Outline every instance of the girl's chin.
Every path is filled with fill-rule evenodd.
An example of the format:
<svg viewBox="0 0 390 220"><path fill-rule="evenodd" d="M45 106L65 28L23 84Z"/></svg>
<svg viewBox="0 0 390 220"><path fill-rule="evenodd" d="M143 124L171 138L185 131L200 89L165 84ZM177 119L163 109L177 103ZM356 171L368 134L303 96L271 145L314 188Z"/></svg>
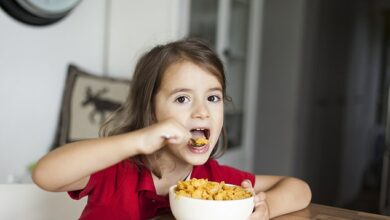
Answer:
<svg viewBox="0 0 390 220"><path fill-rule="evenodd" d="M202 165L204 164L208 161L209 157L206 157L202 158L191 158L188 160L186 160L186 162L194 166Z"/></svg>
<svg viewBox="0 0 390 220"><path fill-rule="evenodd" d="M207 145L206 145L202 147L193 147L189 145L185 146L182 146L178 148L177 146L173 146L169 148L170 153L169 154L181 161L192 165L201 165L207 162L213 149L208 143ZM167 149L163 148L163 151ZM183 147L185 148L180 148Z"/></svg>
<svg viewBox="0 0 390 220"><path fill-rule="evenodd" d="M193 165L201 165L207 162L208 158L209 160L211 150L212 150L209 145L206 145L202 147L196 147L188 146L188 150L190 153L187 158L187 162Z"/></svg>
<svg viewBox="0 0 390 220"><path fill-rule="evenodd" d="M187 145L188 148L191 153L195 154L204 155L202 154L207 154L210 148L210 146L211 145L207 144L201 147L194 147L191 145Z"/></svg>

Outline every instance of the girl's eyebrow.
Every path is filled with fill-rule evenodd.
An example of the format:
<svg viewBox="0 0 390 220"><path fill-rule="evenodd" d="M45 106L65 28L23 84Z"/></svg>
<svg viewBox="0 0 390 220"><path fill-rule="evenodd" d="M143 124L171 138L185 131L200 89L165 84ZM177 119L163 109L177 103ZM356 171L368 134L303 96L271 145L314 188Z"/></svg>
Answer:
<svg viewBox="0 0 390 220"><path fill-rule="evenodd" d="M192 89L184 88L177 88L173 90L169 93L169 97L170 96L176 93L183 92L190 92L194 91ZM213 87L215 88L211 88L207 91L210 92L217 91L222 92L222 88L218 87Z"/></svg>
<svg viewBox="0 0 390 220"><path fill-rule="evenodd" d="M169 96L173 95L173 94L181 92L191 92L192 90L191 89L183 88L179 88L172 90L169 94Z"/></svg>
<svg viewBox="0 0 390 220"><path fill-rule="evenodd" d="M214 87L216 88L212 88L207 91L217 91L222 92L222 88L218 87Z"/></svg>

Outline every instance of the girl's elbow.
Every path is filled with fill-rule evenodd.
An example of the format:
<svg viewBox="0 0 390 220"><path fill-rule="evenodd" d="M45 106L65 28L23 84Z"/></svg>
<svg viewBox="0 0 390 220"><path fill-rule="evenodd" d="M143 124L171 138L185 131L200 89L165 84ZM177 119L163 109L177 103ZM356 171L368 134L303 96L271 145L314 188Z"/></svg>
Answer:
<svg viewBox="0 0 390 220"><path fill-rule="evenodd" d="M309 184L301 180L302 184L302 200L303 208L307 207L310 203L312 198L312 194Z"/></svg>
<svg viewBox="0 0 390 220"><path fill-rule="evenodd" d="M43 175L41 170L38 166L36 167L35 168L32 173L32 180L36 185L42 189L49 191L46 186Z"/></svg>
<svg viewBox="0 0 390 220"><path fill-rule="evenodd" d="M37 165L33 171L32 174L32 179L35 184L42 189L46 191L50 191L53 192L57 191L57 188L52 185L48 176L41 166Z"/></svg>

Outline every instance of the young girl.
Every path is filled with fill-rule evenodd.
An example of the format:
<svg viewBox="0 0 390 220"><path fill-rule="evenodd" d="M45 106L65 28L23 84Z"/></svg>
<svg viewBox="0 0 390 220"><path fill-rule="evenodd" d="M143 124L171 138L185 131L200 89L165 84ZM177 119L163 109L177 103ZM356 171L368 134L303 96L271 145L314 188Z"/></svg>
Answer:
<svg viewBox="0 0 390 220"><path fill-rule="evenodd" d="M224 70L221 61L207 45L198 40L188 39L157 46L142 56L135 69L130 93L126 102L109 120L103 127L103 137L67 144L49 153L39 161L33 174L33 181L44 190L60 192L68 191L73 200L88 196L88 202L80 219L148 219L170 212L168 196L168 189L178 181L193 178L206 178L210 181L224 182L254 189L256 194L254 211L249 219L267 219L304 208L310 203L311 191L306 183L295 178L274 176L255 175L226 166L219 165L215 158L223 153L225 135L223 127L224 101L227 97ZM192 139L207 138L207 144L197 146Z"/></svg>

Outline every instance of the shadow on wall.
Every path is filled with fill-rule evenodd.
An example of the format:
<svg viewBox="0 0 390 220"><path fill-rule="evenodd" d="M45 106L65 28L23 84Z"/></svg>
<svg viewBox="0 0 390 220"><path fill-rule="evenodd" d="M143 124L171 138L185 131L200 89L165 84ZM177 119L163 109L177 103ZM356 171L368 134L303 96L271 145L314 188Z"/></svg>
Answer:
<svg viewBox="0 0 390 220"><path fill-rule="evenodd" d="M277 149L280 139L292 137L294 158L293 163L293 174L307 181L311 186L313 193L313 202L329 205L345 207L365 211L378 213L380 172L383 153L383 133L380 122L375 121L379 110L377 104L382 92L378 89L381 82L380 73L381 51L374 48L376 44L372 25L376 19L372 12L379 1L361 0L321 0L299 1L302 5L302 9L296 9L287 2L266 0L264 9L265 15L262 72L260 90L261 95L259 117L264 117L258 123L259 129L267 139L263 146L274 146L270 150L262 149L263 157L274 156L265 160L270 161L277 161L284 158L279 155L288 154L291 150L284 146ZM302 28L285 28L284 23L290 24L298 20L302 23ZM279 115L281 106L285 109L291 108L291 115ZM291 65L292 68L287 70L279 67ZM285 129L291 129L287 135ZM286 71L281 77L281 71ZM288 103L278 103L284 100ZM281 13L286 17L280 18ZM273 111L263 110L269 108ZM272 129L279 124L278 128Z"/></svg>

